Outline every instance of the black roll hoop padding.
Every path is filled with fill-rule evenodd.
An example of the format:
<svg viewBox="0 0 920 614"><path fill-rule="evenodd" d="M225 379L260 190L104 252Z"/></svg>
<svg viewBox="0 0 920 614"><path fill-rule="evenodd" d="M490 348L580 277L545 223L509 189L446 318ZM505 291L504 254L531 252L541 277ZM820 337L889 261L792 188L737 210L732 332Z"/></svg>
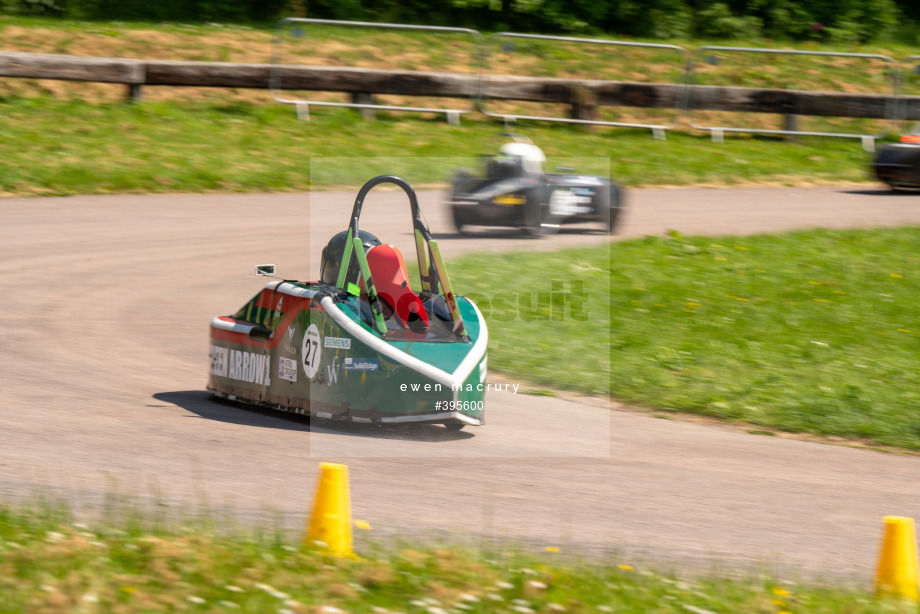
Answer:
<svg viewBox="0 0 920 614"><path fill-rule="evenodd" d="M350 226L354 236L358 236L358 222L365 199L371 189L383 183L390 183L399 186L407 195L409 200L414 229L420 230L426 241L431 239L430 233L422 221L417 196L413 188L402 178L392 175L381 175L371 179L364 184L357 194L352 213Z"/></svg>
<svg viewBox="0 0 920 614"><path fill-rule="evenodd" d="M421 214L416 193L409 183L399 177L392 175L380 175L367 181L358 192L354 204L349 227L354 238L358 236L358 222L366 196L375 187L383 183L389 183L399 186L406 194L409 200L413 226L414 231L418 232L424 240L427 253L428 268L427 275L428 282L432 288L438 288L440 281L434 263L434 259L428 242L432 240L431 234L421 218ZM420 251L417 255L421 263L423 255ZM420 274L425 282L425 278L420 269Z"/></svg>

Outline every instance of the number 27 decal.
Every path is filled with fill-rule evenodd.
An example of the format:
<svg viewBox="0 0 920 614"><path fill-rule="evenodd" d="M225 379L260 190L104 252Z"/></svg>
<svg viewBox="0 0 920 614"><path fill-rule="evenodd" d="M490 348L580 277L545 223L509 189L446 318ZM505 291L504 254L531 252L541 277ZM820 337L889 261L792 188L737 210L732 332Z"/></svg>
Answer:
<svg viewBox="0 0 920 614"><path fill-rule="evenodd" d="M304 373L311 381L315 376L321 362L320 339L320 335L316 324L311 324L304 333L302 348L302 357Z"/></svg>

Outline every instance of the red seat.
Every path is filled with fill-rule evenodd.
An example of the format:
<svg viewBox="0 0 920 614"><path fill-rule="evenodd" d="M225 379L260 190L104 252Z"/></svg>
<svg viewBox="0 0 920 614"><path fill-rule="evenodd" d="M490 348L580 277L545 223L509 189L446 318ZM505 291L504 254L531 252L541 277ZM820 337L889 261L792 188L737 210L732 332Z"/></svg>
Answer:
<svg viewBox="0 0 920 614"><path fill-rule="evenodd" d="M388 306L402 325L413 330L429 329L429 319L421 300L412 290L409 284L406 266L401 252L393 245L383 244L372 247L366 254L368 264L373 282L379 298Z"/></svg>

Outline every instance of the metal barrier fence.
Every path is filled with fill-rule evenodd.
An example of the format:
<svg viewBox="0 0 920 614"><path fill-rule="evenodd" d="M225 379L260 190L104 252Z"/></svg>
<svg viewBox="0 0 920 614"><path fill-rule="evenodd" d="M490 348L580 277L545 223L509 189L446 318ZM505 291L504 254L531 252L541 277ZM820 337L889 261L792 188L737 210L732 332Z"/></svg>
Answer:
<svg viewBox="0 0 920 614"><path fill-rule="evenodd" d="M789 125L788 118L796 113L787 114L787 127L783 129L769 129L748 127L711 126L694 123L692 116L694 110L696 81L695 77L694 64L689 64L686 83L691 92L687 98L687 114L689 125L694 128L711 132L712 140L721 141L725 132L757 134L812 136L861 139L864 148L868 150L874 149L874 140L882 135L875 134L798 130ZM717 65L718 59L712 52L753 53L796 56L815 56L872 59L882 61L888 65L890 88L891 101L886 104L886 120L891 122L895 121L896 111L895 97L897 93L897 64L893 58L879 54L811 51L779 49L717 46L703 46L698 51L708 64Z"/></svg>
<svg viewBox="0 0 920 614"><path fill-rule="evenodd" d="M481 83L481 92L479 98L480 109L485 115L501 119L507 124L519 119L581 124L603 125L620 127L652 129L655 138L664 138L666 130L674 126L663 124L656 124L633 122L609 121L572 117L565 118L556 116L504 113L491 110L488 101L493 100L493 79L499 79L503 76L493 74L494 69L491 50L483 54L485 59L485 74ZM547 41L553 43L573 43L586 46L595 45L610 48L638 48L666 50L676 52L679 56L680 63L679 74L684 72L689 62L689 54L686 49L675 45L631 42L602 39L593 39L501 32L491 35L487 40L490 50L495 46L504 47L509 43L502 43L506 39ZM556 101L570 104L576 107L580 104L579 95L590 94L590 88L585 88L588 92L564 91L560 92L563 96L568 94L569 99ZM680 113L681 109L679 104L674 112Z"/></svg>
<svg viewBox="0 0 920 614"><path fill-rule="evenodd" d="M888 95L884 102L884 121L894 124L899 118L898 64L892 57L871 53L825 52L751 47L704 46L692 54L682 46L637 42L501 32L485 37L474 29L320 19L287 18L277 24L269 86L276 101L296 105L299 117L309 119L309 106L346 107L374 111L375 110L430 112L446 115L449 122L458 124L460 116L478 109L487 116L502 119L507 124L517 120L549 121L550 122L650 129L656 138L665 138L666 131L680 123L710 133L714 141L724 140L724 133L770 134L771 135L859 138L867 150L881 134L829 130L799 130L796 119L799 116L833 116L833 110L818 108L827 103L806 100L808 94L826 94L815 90L797 90L785 103L788 110L776 111L784 105L776 104L770 110L757 110L768 106L755 101L750 112L745 109L746 104L702 107L696 103L712 93L703 91L712 88L699 87L697 65L718 63L716 54L763 54L773 56L817 56L817 57L855 58L885 63L886 91L866 93L867 97L879 94ZM427 89L441 92L441 98L468 97L468 105L447 107L374 103L370 92L358 92L354 84L330 91L351 91L352 102L332 102L287 96L287 91L322 90L320 85L299 88L292 85L285 90L284 36L304 37L306 26L362 27L468 36L472 46L467 84ZM636 48L676 53L680 77L677 83L648 85L677 86L665 105L663 100L655 108L672 108L674 122L613 121L595 117L598 108L621 105L622 94L612 86L622 85L616 81L592 75L592 78L534 78L534 76L498 75L493 48L511 51L519 41L541 41L550 45L572 44L603 49ZM749 126L708 125L694 120L694 114L703 110L719 110L724 112L773 113L784 117L785 126L777 129ZM520 101L527 104L566 104L571 106L571 117L562 117L560 114L537 114L496 108L504 101ZM379 91L405 96L440 96L424 88L406 89L385 84ZM883 113L858 109L862 113L851 113L852 101L837 104L838 109L846 108L841 117L877 118ZM420 79L450 76L450 74L402 71L394 78L405 80L407 74ZM776 91L767 89L758 90L761 96ZM804 113L796 113L797 105L805 105ZM565 64L565 57L556 63L556 69ZM906 57L910 61L920 60L920 55Z"/></svg>
<svg viewBox="0 0 920 614"><path fill-rule="evenodd" d="M482 86L477 86L471 94L469 106L464 108L452 108L374 104L369 96L365 97L353 96L353 101L349 103L288 98L284 93L283 73L282 68L284 56L284 34L289 27L293 27L292 35L297 38L306 37L305 26L310 25L359 27L460 34L470 36L473 46L473 52L471 56L471 69L481 80L482 64L483 35L476 30L460 28L352 21L329 20L302 18L286 18L277 23L273 49L272 70L270 76L270 89L275 100L283 103L295 105L300 118L309 119L309 106L345 107L369 110L386 110L443 113L451 124L459 123L459 116L476 110L477 98Z"/></svg>

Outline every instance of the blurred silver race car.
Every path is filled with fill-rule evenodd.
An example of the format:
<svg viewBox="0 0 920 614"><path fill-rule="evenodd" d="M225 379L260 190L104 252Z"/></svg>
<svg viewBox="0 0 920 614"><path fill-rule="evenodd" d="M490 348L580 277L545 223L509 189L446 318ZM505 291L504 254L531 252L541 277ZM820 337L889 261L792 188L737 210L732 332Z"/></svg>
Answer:
<svg viewBox="0 0 920 614"><path fill-rule="evenodd" d="M622 188L607 177L564 173L547 173L544 169L546 158L543 152L526 137L517 134L503 133L508 140L500 146L498 155L484 156L482 176L475 176L466 168L455 172L447 202L457 231L463 233L471 226L508 226L520 228L532 236L544 236L556 233L563 224L596 222L608 233L615 232L623 207Z"/></svg>

